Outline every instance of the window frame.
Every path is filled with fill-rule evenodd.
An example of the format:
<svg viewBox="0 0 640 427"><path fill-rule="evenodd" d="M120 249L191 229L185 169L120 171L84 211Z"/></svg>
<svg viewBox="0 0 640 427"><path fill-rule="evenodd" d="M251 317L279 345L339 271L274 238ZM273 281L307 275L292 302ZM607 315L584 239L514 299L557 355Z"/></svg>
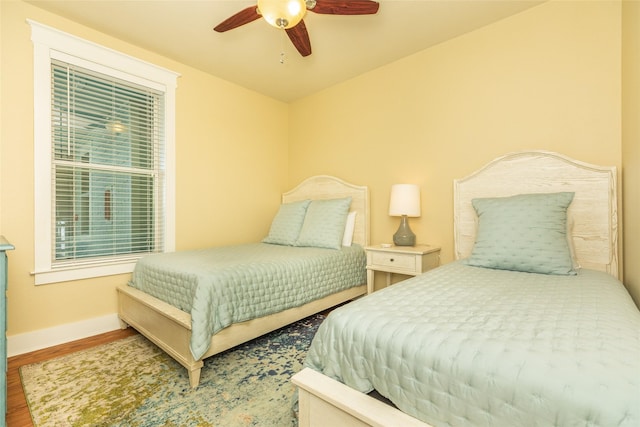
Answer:
<svg viewBox="0 0 640 427"><path fill-rule="evenodd" d="M96 258L89 260L79 259L56 266L53 260L53 244L55 240L52 214L52 161L51 96L51 60L55 59L111 76L155 89L164 93L164 168L161 172L165 175L164 202L164 252L175 251L175 114L176 108L175 91L179 74L166 69L44 25L31 20L27 20L31 27L31 37L34 47L34 253L35 268L33 273L36 285L120 274L130 273L142 254L132 254L120 257Z"/></svg>

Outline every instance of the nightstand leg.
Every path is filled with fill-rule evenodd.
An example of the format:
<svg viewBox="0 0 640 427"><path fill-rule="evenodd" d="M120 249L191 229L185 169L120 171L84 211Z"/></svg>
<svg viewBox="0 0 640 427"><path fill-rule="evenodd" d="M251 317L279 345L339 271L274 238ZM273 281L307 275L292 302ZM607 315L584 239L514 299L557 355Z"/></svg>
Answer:
<svg viewBox="0 0 640 427"><path fill-rule="evenodd" d="M391 278L392 274L391 272L387 272L387 278L386 285L389 286L391 285Z"/></svg>

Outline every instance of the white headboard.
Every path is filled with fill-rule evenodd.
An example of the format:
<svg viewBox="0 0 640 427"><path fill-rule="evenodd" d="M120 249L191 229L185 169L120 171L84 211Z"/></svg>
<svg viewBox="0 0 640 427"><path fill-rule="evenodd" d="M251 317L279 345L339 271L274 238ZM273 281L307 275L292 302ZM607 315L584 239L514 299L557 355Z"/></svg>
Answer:
<svg viewBox="0 0 640 427"><path fill-rule="evenodd" d="M529 151L512 153L496 159L472 174L462 179L454 180L454 234L456 259L464 258L470 255L474 244L477 224L476 213L470 201L475 198L494 197L503 197L527 193L544 193L570 191L576 193L568 211L568 215L576 257L581 267L604 271L618 278L617 221L617 172L615 167L604 167L581 162L556 153L541 151Z"/></svg>
<svg viewBox="0 0 640 427"><path fill-rule="evenodd" d="M325 199L342 198L352 196L350 211L357 211L353 242L366 247L369 243L370 204L368 187L351 184L333 176L323 175L309 177L293 189L287 192L282 195L282 202L285 203L307 199Z"/></svg>

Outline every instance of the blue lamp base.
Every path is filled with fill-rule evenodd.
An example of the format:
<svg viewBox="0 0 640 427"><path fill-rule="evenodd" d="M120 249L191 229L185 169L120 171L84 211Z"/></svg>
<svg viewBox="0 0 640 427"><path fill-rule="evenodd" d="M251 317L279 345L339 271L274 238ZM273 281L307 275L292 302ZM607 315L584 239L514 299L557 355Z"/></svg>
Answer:
<svg viewBox="0 0 640 427"><path fill-rule="evenodd" d="M393 241L396 246L414 246L416 242L416 236L412 231L409 226L407 215L402 215L401 220L400 226L396 232L393 236Z"/></svg>

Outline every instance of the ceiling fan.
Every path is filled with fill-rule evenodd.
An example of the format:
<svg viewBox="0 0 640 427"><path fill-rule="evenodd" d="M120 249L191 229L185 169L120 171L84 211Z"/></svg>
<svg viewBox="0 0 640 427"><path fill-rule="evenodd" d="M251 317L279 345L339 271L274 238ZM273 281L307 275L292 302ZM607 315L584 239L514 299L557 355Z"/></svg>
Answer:
<svg viewBox="0 0 640 427"><path fill-rule="evenodd" d="M277 28L285 30L289 38L300 54L304 57L311 54L311 45L308 33L303 19L307 10L320 14L345 15L364 15L377 13L379 6L378 2L370 0L258 0L256 6L250 6L231 16L216 26L214 30L218 32L225 32L263 17L268 23Z"/></svg>

